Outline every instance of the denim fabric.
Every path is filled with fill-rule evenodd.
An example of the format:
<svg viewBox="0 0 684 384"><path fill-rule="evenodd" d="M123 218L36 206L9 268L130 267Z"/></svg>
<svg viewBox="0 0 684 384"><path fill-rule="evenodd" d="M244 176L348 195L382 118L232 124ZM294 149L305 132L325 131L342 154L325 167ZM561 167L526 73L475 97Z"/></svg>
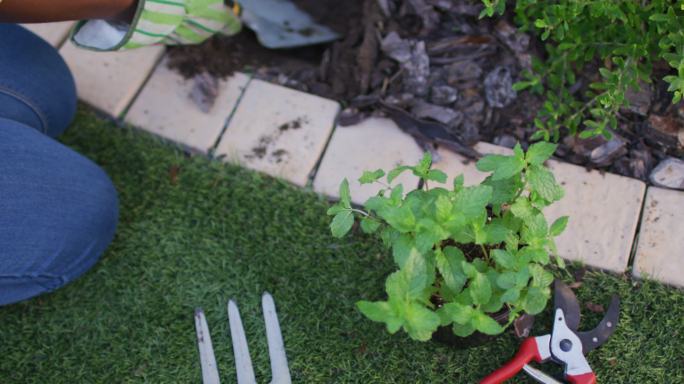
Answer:
<svg viewBox="0 0 684 384"><path fill-rule="evenodd" d="M58 288L78 277L94 265L113 238L118 217L118 203L115 189L106 174L92 162L51 138L65 130L74 117L76 100L73 78L56 50L33 34L18 26L0 23L0 305L17 302Z"/></svg>

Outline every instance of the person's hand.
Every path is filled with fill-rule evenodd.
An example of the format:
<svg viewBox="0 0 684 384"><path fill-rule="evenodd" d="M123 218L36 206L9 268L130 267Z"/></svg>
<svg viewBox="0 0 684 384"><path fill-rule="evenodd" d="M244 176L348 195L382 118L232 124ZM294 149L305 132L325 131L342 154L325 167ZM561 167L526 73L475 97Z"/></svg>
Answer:
<svg viewBox="0 0 684 384"><path fill-rule="evenodd" d="M0 0L0 22L25 23L91 19L121 20L126 21L131 19L135 12L137 0Z"/></svg>

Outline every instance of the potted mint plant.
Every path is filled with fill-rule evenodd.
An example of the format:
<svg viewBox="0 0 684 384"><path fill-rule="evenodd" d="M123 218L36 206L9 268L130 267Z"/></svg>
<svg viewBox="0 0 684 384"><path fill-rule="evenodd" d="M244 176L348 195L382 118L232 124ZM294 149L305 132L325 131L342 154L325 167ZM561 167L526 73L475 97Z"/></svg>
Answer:
<svg viewBox="0 0 684 384"><path fill-rule="evenodd" d="M386 174L383 170L367 171L359 178L360 183L380 183L383 187L376 196L369 198L361 208L352 207L348 181L344 179L340 186L340 201L327 211L333 217L330 226L333 237L344 237L358 220L362 232L377 234L390 249L397 270L388 276L385 283L386 299L378 301L359 300L357 307L368 319L384 323L391 334L403 329L412 339L424 341L431 339L436 331L450 328L449 332L459 337L467 337L475 334L498 335L522 313L535 315L544 309L551 294L550 287L554 277L548 268L556 251L554 240L565 228L569 218L563 216L549 225L542 212L545 207L562 198L564 192L544 163L555 151L557 145L542 142L531 145L526 154L518 144L512 156L488 155L476 162L478 170L491 173L482 183L465 187L463 175L456 176L448 189L443 186L448 180L444 172L431 168L431 155L427 152L417 166L398 166ZM408 170L421 179L421 187L406 194L402 185L391 185L398 175ZM555 262L563 269L563 261L556 255ZM380 180L386 176L386 184Z"/></svg>

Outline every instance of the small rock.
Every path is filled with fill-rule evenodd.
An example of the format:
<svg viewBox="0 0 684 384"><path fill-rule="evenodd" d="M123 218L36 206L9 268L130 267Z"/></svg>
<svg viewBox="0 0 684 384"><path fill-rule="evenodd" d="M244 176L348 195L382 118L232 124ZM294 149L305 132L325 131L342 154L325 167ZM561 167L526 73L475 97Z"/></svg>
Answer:
<svg viewBox="0 0 684 384"><path fill-rule="evenodd" d="M480 140L479 129L480 131L479 125L475 122L467 118L465 118L460 126L457 131L455 131L456 136L460 138L465 145L472 146L476 144Z"/></svg>
<svg viewBox="0 0 684 384"><path fill-rule="evenodd" d="M402 64L402 68L404 71L403 83L405 91L410 92L416 95L423 96L428 93L428 81L430 70L429 58L426 52L425 43L424 41L419 41L412 44L411 55L410 60Z"/></svg>
<svg viewBox="0 0 684 384"><path fill-rule="evenodd" d="M355 125L365 119L365 114L361 112L356 108L346 108L340 112L337 122L339 126L343 126L342 127Z"/></svg>
<svg viewBox="0 0 684 384"><path fill-rule="evenodd" d="M390 32L381 42L381 50L388 56L400 63L403 71L404 89L407 92L422 96L427 94L428 90L428 81L430 73L430 62L426 50L425 41L403 39L395 32Z"/></svg>
<svg viewBox="0 0 684 384"><path fill-rule="evenodd" d="M524 68L531 69L531 56L528 52L530 38L527 34L520 32L504 20L500 20L495 27L494 31L496 36L514 53L520 65Z"/></svg>
<svg viewBox="0 0 684 384"><path fill-rule="evenodd" d="M490 72L486 77L484 83L486 99L489 105L495 108L503 108L509 105L513 102L517 95L516 91L512 89L513 82L511 72L507 67L499 66Z"/></svg>
<svg viewBox="0 0 684 384"><path fill-rule="evenodd" d="M440 122L444 124L454 126L460 124L463 118L463 114L460 112L453 109L435 105L425 102L421 100L417 100L413 105L411 112L415 116L420 119L427 118Z"/></svg>
<svg viewBox="0 0 684 384"><path fill-rule="evenodd" d="M606 166L611 164L613 160L627 153L626 142L621 138L615 136L613 139L593 149L590 154L590 160L598 166Z"/></svg>
<svg viewBox="0 0 684 384"><path fill-rule="evenodd" d="M517 142L518 142L516 138L514 136L507 134L503 134L496 136L493 140L493 144L509 148L514 148Z"/></svg>
<svg viewBox="0 0 684 384"><path fill-rule="evenodd" d="M651 114L648 118L647 130L644 133L645 138L667 148L675 149L684 147L684 123L679 119L669 115L662 115Z"/></svg>
<svg viewBox="0 0 684 384"><path fill-rule="evenodd" d="M430 99L431 102L437 105L448 105L454 103L458 98L458 90L448 85L436 85L431 88Z"/></svg>
<svg viewBox="0 0 684 384"><path fill-rule="evenodd" d="M654 159L649 150L645 149L634 149L630 150L629 157L629 166L631 170L631 176L643 180L647 180L649 171L653 168Z"/></svg>
<svg viewBox="0 0 684 384"><path fill-rule="evenodd" d="M400 63L404 63L410 60L411 56L411 45L410 41L402 39L396 32L390 32L381 42L381 49L386 55Z"/></svg>
<svg viewBox="0 0 684 384"><path fill-rule="evenodd" d="M454 86L461 82L472 80L479 79L482 74L482 70L479 65L472 61L464 61L460 62L457 62L450 65L447 70L447 80L448 84Z"/></svg>
<svg viewBox="0 0 684 384"><path fill-rule="evenodd" d="M393 94L388 96L384 99L384 102L392 106L397 107L401 109L405 109L414 102L415 98L414 94L408 93L401 93L397 95Z"/></svg>
<svg viewBox="0 0 684 384"><path fill-rule="evenodd" d="M673 157L669 157L659 163L653 170L650 175L650 179L653 184L657 186L676 189L684 190L684 161Z"/></svg>
<svg viewBox="0 0 684 384"><path fill-rule="evenodd" d="M650 108L653 95L653 91L651 85L640 80L638 90L633 90L630 86L625 94L625 97L630 104L625 109L641 116L647 116Z"/></svg>

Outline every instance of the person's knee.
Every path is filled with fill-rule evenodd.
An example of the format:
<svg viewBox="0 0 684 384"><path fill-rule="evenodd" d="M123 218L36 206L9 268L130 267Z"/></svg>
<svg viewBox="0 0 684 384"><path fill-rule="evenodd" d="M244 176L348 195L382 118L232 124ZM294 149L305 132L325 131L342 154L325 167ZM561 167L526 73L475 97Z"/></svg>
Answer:
<svg viewBox="0 0 684 384"><path fill-rule="evenodd" d="M6 60L0 60L0 117L11 119L30 126L53 137L58 136L67 128L75 116L77 104L76 90L74 80L66 64L55 48L31 32L17 25L0 23L0 52L6 55Z"/></svg>
<svg viewBox="0 0 684 384"><path fill-rule="evenodd" d="M111 181L102 169L84 157L28 127L0 119L0 123L5 123L0 130L0 152L6 150L5 158L0 158L0 192L3 196L0 202L0 241L0 305L16 302L59 288L83 274L95 264L113 239L118 219L118 200L116 191Z"/></svg>

